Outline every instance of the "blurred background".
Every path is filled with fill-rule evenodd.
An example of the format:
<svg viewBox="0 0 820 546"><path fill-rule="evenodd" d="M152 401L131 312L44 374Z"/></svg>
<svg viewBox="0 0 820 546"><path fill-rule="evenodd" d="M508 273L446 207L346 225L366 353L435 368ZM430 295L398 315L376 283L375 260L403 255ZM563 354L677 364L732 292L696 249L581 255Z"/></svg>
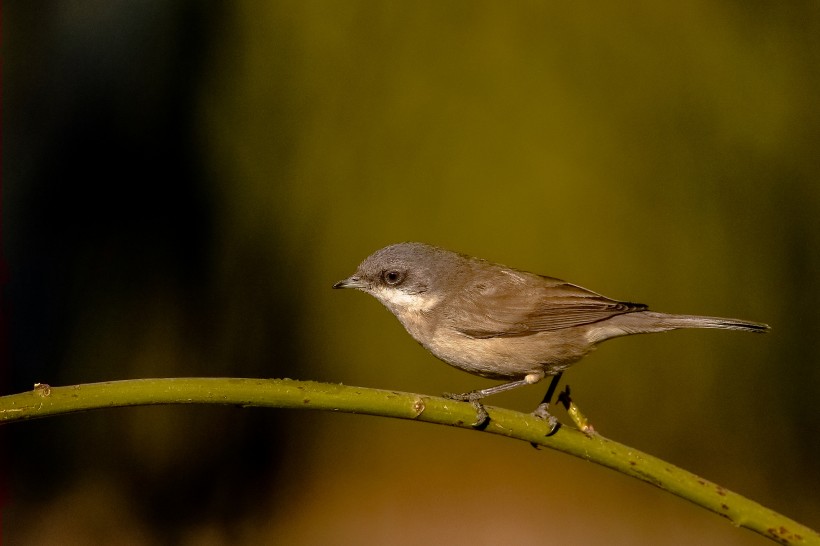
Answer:
<svg viewBox="0 0 820 546"><path fill-rule="evenodd" d="M28 1L3 2L3 243L10 274L2 295L10 342L1 393L28 391L35 382L63 385L116 379L186 376L287 377L424 393L461 392L494 384L447 367L419 347L384 308L364 294L330 290L369 253L392 242L422 241L574 282L614 298L647 303L655 310L745 318L772 324L769 336L717 331L689 331L612 340L564 375L576 401L602 434L677 464L813 527L820 528L820 286L820 162L820 11L815 3L693 2L580 5L481 2L153 1ZM421 543L768 544L764 539L659 490L558 452L469 431L354 415L198 406L118 409L17 424L1 428L6 488L1 530L8 544L416 544ZM494 397L493 404L529 412L541 400L546 384Z"/></svg>

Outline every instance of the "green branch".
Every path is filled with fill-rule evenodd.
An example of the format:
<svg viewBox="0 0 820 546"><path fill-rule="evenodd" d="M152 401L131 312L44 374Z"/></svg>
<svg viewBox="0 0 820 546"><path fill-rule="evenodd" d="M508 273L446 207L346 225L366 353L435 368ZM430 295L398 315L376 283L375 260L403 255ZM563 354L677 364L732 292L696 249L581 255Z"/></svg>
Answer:
<svg viewBox="0 0 820 546"><path fill-rule="evenodd" d="M437 397L365 388L282 379L175 378L132 380L59 387L38 384L32 391L0 397L0 424L103 408L163 404L215 404L285 408L319 409L409 419L470 429L476 412L470 404ZM818 533L763 506L673 465L598 435L589 436L565 426L553 436L547 437L548 425L543 421L526 414L500 408L487 407L492 419L484 432L506 436L564 452L618 471L659 487L729 519L735 525L744 527L783 544L820 544Z"/></svg>

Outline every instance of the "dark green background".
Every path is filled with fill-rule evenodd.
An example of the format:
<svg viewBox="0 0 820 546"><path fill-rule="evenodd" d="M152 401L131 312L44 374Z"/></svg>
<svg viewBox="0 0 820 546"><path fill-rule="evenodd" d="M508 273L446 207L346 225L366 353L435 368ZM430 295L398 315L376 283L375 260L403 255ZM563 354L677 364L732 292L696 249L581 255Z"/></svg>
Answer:
<svg viewBox="0 0 820 546"><path fill-rule="evenodd" d="M577 402L603 434L663 458L812 526L820 528L820 312L820 161L820 11L814 2L581 3L419 2L3 2L3 236L10 274L3 297L10 342L3 392L20 392L38 381L58 385L124 378L190 376L292 377L433 394L484 387L492 383L449 368L422 350L378 303L362 294L329 289L371 251L395 241L420 240L577 283L615 298L648 303L656 310L738 317L772 324L767 336L707 330L613 340L565 375ZM230 408L126 408L20 424L1 429L7 472L2 531L12 544L164 543L399 544L437 543L762 544L764 540L656 489L557 453L468 432L358 416ZM528 411L541 399L545 385L498 396L491 403Z"/></svg>

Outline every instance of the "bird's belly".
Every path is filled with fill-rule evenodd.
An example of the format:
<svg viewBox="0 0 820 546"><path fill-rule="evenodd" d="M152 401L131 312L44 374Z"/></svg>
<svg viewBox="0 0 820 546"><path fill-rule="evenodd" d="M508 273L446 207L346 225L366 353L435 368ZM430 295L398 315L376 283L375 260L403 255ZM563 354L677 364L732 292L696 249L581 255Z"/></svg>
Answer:
<svg viewBox="0 0 820 546"><path fill-rule="evenodd" d="M426 347L437 357L456 368L484 377L500 379L509 379L522 378L528 374L537 373L552 375L566 368L586 355L593 347L579 335L577 340L563 332L545 332L524 336L487 338L481 339L473 338L453 330L448 329L437 333Z"/></svg>

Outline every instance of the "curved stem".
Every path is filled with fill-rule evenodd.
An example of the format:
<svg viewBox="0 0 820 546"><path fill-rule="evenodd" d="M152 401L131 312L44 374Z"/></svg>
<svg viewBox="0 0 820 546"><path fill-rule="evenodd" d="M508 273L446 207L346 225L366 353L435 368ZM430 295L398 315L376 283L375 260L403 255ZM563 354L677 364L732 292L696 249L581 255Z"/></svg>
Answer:
<svg viewBox="0 0 820 546"><path fill-rule="evenodd" d="M103 408L163 404L212 404L329 410L408 419L472 429L475 411L470 404L433 396L286 379L178 378L129 380L59 387L38 384L32 391L0 397L0 424ZM818 533L755 502L666 462L596 434L588 435L566 427L549 437L549 424L530 415L495 407L487 407L492 419L483 432L502 435L564 452L618 471L661 488L727 518L737 526L744 527L783 544L820 544Z"/></svg>

